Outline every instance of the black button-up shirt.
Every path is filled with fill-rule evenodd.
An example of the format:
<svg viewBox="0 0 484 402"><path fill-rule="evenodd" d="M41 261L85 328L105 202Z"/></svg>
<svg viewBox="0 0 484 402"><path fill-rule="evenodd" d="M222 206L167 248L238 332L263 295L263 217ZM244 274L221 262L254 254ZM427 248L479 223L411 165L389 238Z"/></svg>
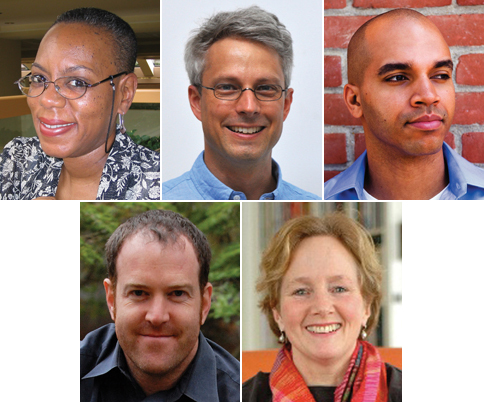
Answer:
<svg viewBox="0 0 484 402"><path fill-rule="evenodd" d="M116 337L114 324L108 324L88 334L81 343L80 356L81 402L176 402L194 401L199 402L231 402L240 401L240 363L225 350L215 343L205 338L200 331L199 338L199 346L195 357L174 388L166 391L161 391L147 397L130 373L125 357Z"/></svg>

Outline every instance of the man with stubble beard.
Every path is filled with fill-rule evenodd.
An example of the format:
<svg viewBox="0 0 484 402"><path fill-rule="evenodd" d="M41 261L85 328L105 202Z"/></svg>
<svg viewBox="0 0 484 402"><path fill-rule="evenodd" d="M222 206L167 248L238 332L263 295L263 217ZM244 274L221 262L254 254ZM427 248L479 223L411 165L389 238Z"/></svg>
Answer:
<svg viewBox="0 0 484 402"><path fill-rule="evenodd" d="M422 14L408 9L397 9L380 15L363 24L353 36L348 47L348 83L344 89L344 100L351 114L362 121L367 151L356 160L347 170L325 183L325 200L369 200L484 199L484 171L465 160L443 141L452 123L455 106L455 93L452 78L453 64L449 48L438 28Z"/></svg>

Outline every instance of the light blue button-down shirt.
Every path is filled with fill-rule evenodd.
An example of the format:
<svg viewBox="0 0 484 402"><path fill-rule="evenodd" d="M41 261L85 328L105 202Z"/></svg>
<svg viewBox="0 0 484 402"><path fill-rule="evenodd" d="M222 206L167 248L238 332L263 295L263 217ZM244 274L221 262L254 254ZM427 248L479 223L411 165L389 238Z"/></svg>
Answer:
<svg viewBox="0 0 484 402"><path fill-rule="evenodd" d="M233 190L224 184L213 175L207 167L203 159L204 151L197 158L190 171L187 172L177 178L164 182L162 186L162 200L247 200L246 195L242 192ZM277 187L273 192L264 194L260 197L260 200L320 200L321 198L316 195L303 190L283 180L279 165L272 159L272 173L277 182Z"/></svg>
<svg viewBox="0 0 484 402"><path fill-rule="evenodd" d="M449 176L449 186L445 189L440 198L442 200L471 200L484 199L484 170L477 167L456 153L449 145L443 142L443 153ZM365 199L363 192L365 174L367 163L367 152L365 151L349 168L326 182L324 188L324 196L326 200L358 200Z"/></svg>

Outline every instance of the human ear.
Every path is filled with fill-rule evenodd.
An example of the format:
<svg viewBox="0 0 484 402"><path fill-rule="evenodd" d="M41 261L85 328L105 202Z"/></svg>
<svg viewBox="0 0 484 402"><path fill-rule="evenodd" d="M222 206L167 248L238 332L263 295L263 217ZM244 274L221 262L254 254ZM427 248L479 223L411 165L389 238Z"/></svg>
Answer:
<svg viewBox="0 0 484 402"><path fill-rule="evenodd" d="M201 103L201 95L198 89L195 85L190 85L188 89L188 94L190 106L192 110L193 113L197 119L201 121L202 120Z"/></svg>
<svg viewBox="0 0 484 402"><path fill-rule="evenodd" d="M203 325L206 320L207 317L210 310L211 304L211 297L213 289L213 287L211 283L207 283L205 286L202 296L201 320L200 325Z"/></svg>
<svg viewBox="0 0 484 402"><path fill-rule="evenodd" d="M344 88L344 92L343 94L345 103L349 111L353 117L357 118L361 118L363 114L361 105L360 90L357 86L350 84L346 84Z"/></svg>
<svg viewBox="0 0 484 402"><path fill-rule="evenodd" d="M276 322L278 325L281 332L284 331L284 324L281 316L277 308L272 308L273 317Z"/></svg>
<svg viewBox="0 0 484 402"><path fill-rule="evenodd" d="M123 115L127 113L133 101L136 92L138 81L137 83L137 78L134 73L130 73L121 77L120 83L116 87L116 91L118 91L118 87L120 89L121 97L120 103L117 110L117 114L123 114Z"/></svg>
<svg viewBox="0 0 484 402"><path fill-rule="evenodd" d="M106 296L106 300L111 317L114 322L115 320L115 291L114 287L112 283L109 279L104 279L103 283L104 285Z"/></svg>
<svg viewBox="0 0 484 402"><path fill-rule="evenodd" d="M284 102L283 115L283 121L285 121L290 110L291 105L293 100L293 97L294 89L290 88L288 88L286 92L285 96L283 95Z"/></svg>

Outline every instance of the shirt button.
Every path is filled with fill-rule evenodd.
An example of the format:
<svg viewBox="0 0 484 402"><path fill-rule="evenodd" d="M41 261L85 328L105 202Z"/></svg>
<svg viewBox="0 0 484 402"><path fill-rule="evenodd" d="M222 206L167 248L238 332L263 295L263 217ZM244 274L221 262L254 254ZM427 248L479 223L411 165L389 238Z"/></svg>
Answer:
<svg viewBox="0 0 484 402"><path fill-rule="evenodd" d="M242 198L238 195L236 195L232 198L235 200L239 200Z"/></svg>

